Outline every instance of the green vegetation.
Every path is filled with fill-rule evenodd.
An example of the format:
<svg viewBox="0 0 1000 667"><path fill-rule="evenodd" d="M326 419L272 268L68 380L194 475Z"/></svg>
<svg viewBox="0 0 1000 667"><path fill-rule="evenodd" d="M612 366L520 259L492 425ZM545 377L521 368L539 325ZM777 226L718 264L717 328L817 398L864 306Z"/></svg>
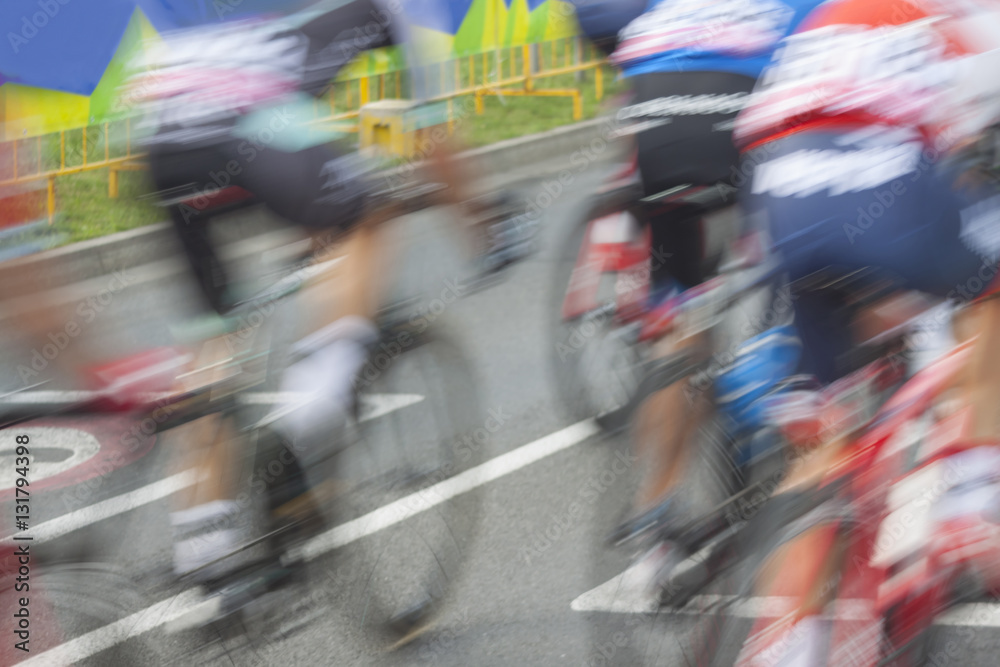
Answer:
<svg viewBox="0 0 1000 667"><path fill-rule="evenodd" d="M468 146L477 147L516 137L542 132L574 122L572 118L573 101L571 97L513 96L492 95L485 98L483 115L471 115L463 125L461 137ZM536 90L555 89L578 89L582 92L583 120L594 118L613 101L615 96L626 89L625 84L616 79L613 70L606 68L604 72L604 97L602 101L597 101L593 71L585 72L585 81L577 83L571 74L537 80Z"/></svg>
<svg viewBox="0 0 1000 667"><path fill-rule="evenodd" d="M150 199L142 197L151 191L147 171L119 171L119 197L115 199L108 198L108 172L104 170L94 170L56 179L56 197L58 216L55 227L64 245L164 221L166 216L163 210L153 205Z"/></svg>
<svg viewBox="0 0 1000 667"><path fill-rule="evenodd" d="M59 216L56 228L64 243L72 243L138 227L165 220L164 212L143 196L149 192L148 175L143 171L119 171L119 196L115 200L108 197L108 170L99 169L56 178L56 204ZM574 122L572 97L490 96L485 97L483 115L474 114L471 96L457 100L455 107L460 113L457 124L461 138L467 146L476 147L515 137L541 132ZM65 147L60 147L58 136L36 141L26 140L19 147L21 173L37 170L40 159L43 170L57 169L63 159L67 166L81 164L83 155L83 132L77 130L66 133ZM594 118L625 86L610 68L604 68L604 101L597 101L593 69L586 71L578 82L574 73L536 79L535 89L580 89L583 97L583 119ZM88 130L86 141L88 162L123 156L127 129L123 122L109 125L106 149L104 127L93 127ZM385 94L391 97L395 92L395 73L386 74ZM461 74L466 80L469 67L468 61L462 61ZM378 97L378 86L373 79L373 99ZM489 66L494 67L495 61L491 53L487 60ZM516 57L513 71L518 71L521 61ZM403 74L401 86L404 90L409 86ZM335 101L345 94L335 91ZM352 97L357 100L356 82ZM483 65L477 55L477 68Z"/></svg>

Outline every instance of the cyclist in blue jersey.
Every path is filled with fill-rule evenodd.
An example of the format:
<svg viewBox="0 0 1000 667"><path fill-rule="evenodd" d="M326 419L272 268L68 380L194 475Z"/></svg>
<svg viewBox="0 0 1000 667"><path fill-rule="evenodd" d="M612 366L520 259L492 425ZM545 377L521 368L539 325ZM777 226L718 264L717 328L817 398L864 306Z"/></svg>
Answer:
<svg viewBox="0 0 1000 667"><path fill-rule="evenodd" d="M777 45L821 0L662 0L651 2L646 12L627 25L618 36L618 46L611 59L631 82L635 99L617 113L620 122L632 125L641 181L646 198L680 186L739 186L738 153L732 138L734 123ZM619 541L645 534L676 514L679 508L675 491L684 472L689 445L705 414L706 402L698 398L694 407L688 401L687 383L677 383L648 399L638 417L637 442L640 456L647 462L647 473L635 502L636 516L615 531ZM739 229L735 206L651 205L645 208L650 222L654 261L651 267L653 308L675 294L705 282L714 269L722 250L711 246L709 238L731 238ZM654 356L665 356L695 342L669 335L656 344ZM654 547L651 557L664 551Z"/></svg>

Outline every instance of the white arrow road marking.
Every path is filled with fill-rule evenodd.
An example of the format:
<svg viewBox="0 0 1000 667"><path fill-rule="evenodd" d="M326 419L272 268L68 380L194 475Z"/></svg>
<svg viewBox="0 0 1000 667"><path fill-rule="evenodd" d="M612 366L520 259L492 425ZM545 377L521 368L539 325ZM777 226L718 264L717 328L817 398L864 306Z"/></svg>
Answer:
<svg viewBox="0 0 1000 667"><path fill-rule="evenodd" d="M32 483L46 479L66 471L81 464L94 457L100 450L100 442L91 434L75 428L55 427L22 427L17 430L17 435L27 435L33 444L28 457ZM0 470L15 470L17 457L16 451L15 434L12 430L0 431ZM56 450L69 454L59 461L38 461L39 453L44 450ZM0 492L14 488L14 477L10 477L8 485L0 485Z"/></svg>
<svg viewBox="0 0 1000 667"><path fill-rule="evenodd" d="M634 566L604 583L582 594L571 602L571 610L579 612L596 612L620 614L657 614L665 616L676 614L697 614L709 606L722 602L732 602L736 596L703 595L697 596L682 610L660 609L657 602L630 581L636 570ZM957 605L935 620L935 625L985 627L1000 627L1000 603L972 603ZM727 615L744 618L779 617L792 611L795 598L778 596L750 597L733 603L726 610ZM864 620L871 617L871 604L865 599L846 599L837 602L835 613L839 620Z"/></svg>
<svg viewBox="0 0 1000 667"><path fill-rule="evenodd" d="M563 429L490 460L455 477L413 494L319 535L304 546L305 556L310 559L401 522L463 493L496 480L552 455L585 441L601 431L593 421L587 420ZM203 612L212 605L195 590L188 590L174 597L155 604L124 619L92 631L20 663L19 667L36 667L42 665L62 665L82 660L108 648L163 625L171 624Z"/></svg>

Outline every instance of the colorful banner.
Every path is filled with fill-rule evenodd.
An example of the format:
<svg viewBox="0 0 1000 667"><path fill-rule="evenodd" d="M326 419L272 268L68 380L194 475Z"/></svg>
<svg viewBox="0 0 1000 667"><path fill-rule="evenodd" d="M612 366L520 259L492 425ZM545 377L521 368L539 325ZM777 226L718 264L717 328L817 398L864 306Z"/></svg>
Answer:
<svg viewBox="0 0 1000 667"><path fill-rule="evenodd" d="M28 0L3 0L0 4L0 32L6 44L0 45L0 140L31 136L113 120L126 111L114 99L128 63L148 40L156 40L162 32L188 26L294 9L310 4L310 0ZM432 46L436 60L575 35L578 31L572 5L562 0L447 0L449 12L420 12L421 4L436 3L442 0L401 0L410 16L434 16L434 22L416 27L417 39ZM396 49L365 53L343 73L345 77L378 74L406 66Z"/></svg>

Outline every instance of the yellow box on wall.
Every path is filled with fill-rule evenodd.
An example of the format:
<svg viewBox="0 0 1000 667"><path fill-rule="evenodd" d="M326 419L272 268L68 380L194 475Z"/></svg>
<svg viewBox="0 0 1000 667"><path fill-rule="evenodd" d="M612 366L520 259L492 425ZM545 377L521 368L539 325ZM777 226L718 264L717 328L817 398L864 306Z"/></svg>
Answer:
<svg viewBox="0 0 1000 667"><path fill-rule="evenodd" d="M448 121L447 105L443 103L423 104L409 100L399 100L389 99L370 103L362 107L359 114L359 140L361 148L377 147L392 155L403 157L413 157L435 128L445 125Z"/></svg>

